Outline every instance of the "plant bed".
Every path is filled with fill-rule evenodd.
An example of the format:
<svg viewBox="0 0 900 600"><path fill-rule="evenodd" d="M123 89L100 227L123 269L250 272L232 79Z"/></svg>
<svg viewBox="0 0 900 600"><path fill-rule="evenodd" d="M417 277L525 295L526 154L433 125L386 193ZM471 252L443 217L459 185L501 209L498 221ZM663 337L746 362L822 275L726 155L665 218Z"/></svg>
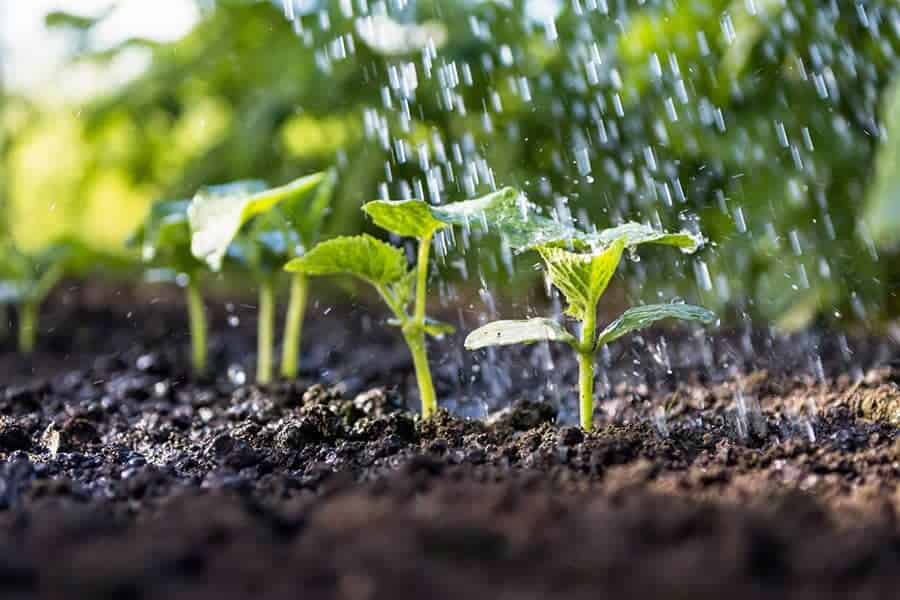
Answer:
<svg viewBox="0 0 900 600"><path fill-rule="evenodd" d="M809 333L788 338L722 332L703 337L655 332L614 344L604 368L593 432L577 429L577 358L542 344L476 356L459 351L464 332L431 343L436 392L443 407L430 422L417 418L413 363L401 340L365 308L310 306L299 379L262 387L252 384L254 306L211 311L210 369L205 379L192 377L183 312L167 300L150 305L139 293L67 286L48 303L36 354L25 360L5 345L0 358L0 591L3 598L545 598L648 597L671 598L892 598L900 582L900 528L897 524L900 402L894 365L900 351L892 341Z"/></svg>

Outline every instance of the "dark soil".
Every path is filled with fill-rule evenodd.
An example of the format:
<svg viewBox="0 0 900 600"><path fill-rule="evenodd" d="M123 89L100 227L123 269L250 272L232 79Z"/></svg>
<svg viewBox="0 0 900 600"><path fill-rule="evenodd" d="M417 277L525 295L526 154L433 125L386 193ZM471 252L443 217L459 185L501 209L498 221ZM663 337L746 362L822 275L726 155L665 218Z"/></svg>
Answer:
<svg viewBox="0 0 900 600"><path fill-rule="evenodd" d="M456 338L431 346L439 393L456 415L490 413L485 421L442 414L425 424L403 406L411 393L411 363L395 332L362 311L311 307L300 381L263 388L252 385L252 308L218 309L212 355L218 377L198 381L187 372L182 316L168 300L149 305L129 294L70 288L47 308L39 354L26 361L5 344L0 355L0 598L215 598L478 599L581 598L897 598L900 587L900 437L900 374L894 368L900 349L888 341L810 333L780 340L752 332L644 336L616 346L607 356L596 432L586 435L572 426L572 358L541 347L463 358Z"/></svg>

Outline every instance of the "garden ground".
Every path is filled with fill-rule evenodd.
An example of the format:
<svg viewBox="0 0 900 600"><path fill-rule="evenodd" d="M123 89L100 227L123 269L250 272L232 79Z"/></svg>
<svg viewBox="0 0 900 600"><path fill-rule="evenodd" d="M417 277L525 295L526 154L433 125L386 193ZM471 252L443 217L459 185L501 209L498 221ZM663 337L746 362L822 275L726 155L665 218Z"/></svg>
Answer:
<svg viewBox="0 0 900 600"><path fill-rule="evenodd" d="M296 383L257 388L238 367L253 346L250 307L216 315L212 355L217 377L197 381L187 371L184 324L173 303L139 301L131 291L69 287L48 305L38 354L27 361L3 345L0 364L0 592L2 598L243 598L452 599L645 597L664 598L894 598L900 583L900 437L899 347L889 340L809 333L775 341L760 333L717 332L708 340L689 335L667 335L665 368L633 365L633 355L659 349L661 338L645 336L615 347L608 373L610 390L597 413L597 431L586 435L570 425L571 413L535 400L533 385L489 401L487 421L461 419L442 412L433 422L421 423L402 407L413 369L400 337L360 309L311 307L307 321L303 376ZM474 379L455 357L458 338L432 345L439 395L448 397L461 387L480 400L454 402L456 413L476 412L491 389L487 366ZM531 367L549 358L562 381L574 374L574 360L534 347L514 350L512 363Z"/></svg>

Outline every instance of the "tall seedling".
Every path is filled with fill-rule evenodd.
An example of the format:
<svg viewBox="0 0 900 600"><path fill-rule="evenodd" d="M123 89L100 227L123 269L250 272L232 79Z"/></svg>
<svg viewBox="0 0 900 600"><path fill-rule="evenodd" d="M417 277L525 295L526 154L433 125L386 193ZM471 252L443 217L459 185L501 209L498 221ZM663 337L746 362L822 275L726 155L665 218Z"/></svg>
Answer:
<svg viewBox="0 0 900 600"><path fill-rule="evenodd" d="M205 263L195 258L191 252L191 233L186 212L190 203L187 199L154 202L140 227L128 241L128 245L140 249L142 261L153 268L153 279L172 282L184 287L190 329L192 369L198 374L204 373L207 367L207 337L208 325L206 311L201 292L201 276L207 268Z"/></svg>
<svg viewBox="0 0 900 600"><path fill-rule="evenodd" d="M122 268L122 260L109 254L98 251L71 237L63 237L37 251L27 252L19 249L10 241L0 246L0 305L11 304L17 306L18 324L18 349L25 354L33 353L39 326L40 306L46 297L63 277L70 275L81 275L102 265L112 269Z"/></svg>
<svg viewBox="0 0 900 600"><path fill-rule="evenodd" d="M274 344L275 292L277 277L285 261L303 251L303 240L300 231L307 227L317 233L331 193L316 194L309 207L318 206L315 219L303 214L303 208L293 204L308 198L311 192L326 179L326 173L316 173L298 179L284 186L270 188L265 182L250 180L203 188L195 195L188 209L188 216L192 232L192 252L195 257L206 262L213 271L219 271L226 256L250 272L256 278L259 289L257 352L257 382L268 383L272 378L272 353ZM287 351L287 359L294 366L282 365L282 372L296 373L296 349L299 345L300 328L298 322L302 317L306 294L305 282L294 280L287 324L289 338L284 341L294 349Z"/></svg>
<svg viewBox="0 0 900 600"><path fill-rule="evenodd" d="M313 276L348 274L364 280L373 286L391 310L394 316L390 323L399 327L411 353L419 391L423 418L430 418L436 412L437 402L426 350L426 336L438 337L453 330L451 326L433 321L426 316L427 288L430 249L434 235L442 229L471 222L482 222L485 207L504 199L513 200L518 194L515 190L508 188L479 199L434 207L421 200L368 202L363 208L376 225L399 236L414 238L418 243L416 264L408 268L405 254L399 249L368 235L340 237L320 243L305 255L289 262L285 267L287 271Z"/></svg>
<svg viewBox="0 0 900 600"><path fill-rule="evenodd" d="M685 251L693 252L700 242L687 233L650 235L644 226L633 223L589 236L595 242L602 240L608 244L581 252L574 252L561 247L558 242L535 246L546 266L548 278L565 298L567 303L566 314L580 323L580 337L576 337L561 324L551 319L537 318L526 320L503 320L490 323L470 333L465 340L466 349L473 350L492 346L549 341L566 343L576 352L579 369L579 405L581 426L586 430L591 430L593 417L594 355L601 347L632 331L646 327L659 320L669 318L712 323L716 316L705 308L683 304L656 304L635 307L627 310L598 334L596 321L598 304L620 262L625 248L649 241L679 246ZM583 246L588 236L566 240L567 245Z"/></svg>

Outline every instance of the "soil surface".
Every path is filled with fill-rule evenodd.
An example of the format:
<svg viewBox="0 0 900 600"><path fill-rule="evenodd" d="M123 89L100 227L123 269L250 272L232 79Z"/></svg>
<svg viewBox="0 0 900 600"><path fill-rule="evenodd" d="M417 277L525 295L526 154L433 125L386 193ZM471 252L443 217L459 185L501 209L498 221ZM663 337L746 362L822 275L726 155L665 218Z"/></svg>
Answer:
<svg viewBox="0 0 900 600"><path fill-rule="evenodd" d="M46 307L39 352L29 360L17 355L7 341L0 348L0 598L118 599L243 598L441 599L622 598L897 598L900 587L900 437L900 348L889 340L844 337L815 332L781 339L754 331L657 333L630 339L604 354L595 431L587 435L572 425L574 361L560 350L543 346L463 357L457 336L431 345L438 392L450 410L425 423L404 407L415 404L409 357L398 337L372 310L310 307L300 380L262 388L252 384L253 310L248 306L215 307L211 378L195 378L187 369L185 328L177 305L168 298L152 304L125 293L69 287Z"/></svg>

